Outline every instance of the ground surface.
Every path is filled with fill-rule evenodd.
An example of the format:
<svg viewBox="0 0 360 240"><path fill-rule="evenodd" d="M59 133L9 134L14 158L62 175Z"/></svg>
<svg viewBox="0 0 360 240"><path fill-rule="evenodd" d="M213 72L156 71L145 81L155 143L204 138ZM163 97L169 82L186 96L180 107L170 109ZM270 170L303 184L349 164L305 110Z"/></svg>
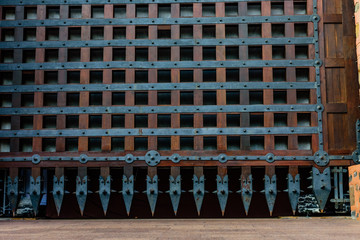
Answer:
<svg viewBox="0 0 360 240"><path fill-rule="evenodd" d="M344 239L348 240L353 239L360 240L360 222L352 219L336 217L338 218L293 218L271 219L148 219L144 220L136 219L128 220L124 219L120 220L12 220L0 219L0 240L20 240L32 239L44 240L67 239L85 240L99 239L103 240L118 239L198 239L278 239L276 240L285 239L319 239L323 240L336 239Z"/></svg>

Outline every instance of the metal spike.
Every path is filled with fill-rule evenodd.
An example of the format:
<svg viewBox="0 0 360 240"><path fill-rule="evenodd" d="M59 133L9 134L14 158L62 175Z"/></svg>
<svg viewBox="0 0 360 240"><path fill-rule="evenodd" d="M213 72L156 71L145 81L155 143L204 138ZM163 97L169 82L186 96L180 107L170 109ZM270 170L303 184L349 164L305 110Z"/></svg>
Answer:
<svg viewBox="0 0 360 240"><path fill-rule="evenodd" d="M274 206L276 200L277 192L276 179L276 175L274 174L271 178L267 175L265 175L265 196L267 201L268 209L269 207L270 216L272 216L272 214Z"/></svg>
<svg viewBox="0 0 360 240"><path fill-rule="evenodd" d="M61 179L58 179L54 174L53 183L53 197L57 212L58 216L59 216L61 209L62 204L64 195L64 175L59 178Z"/></svg>
<svg viewBox="0 0 360 240"><path fill-rule="evenodd" d="M109 174L106 179L106 181L101 175L99 178L99 194L101 202L103 209L105 217L106 215L110 198L111 188L111 177Z"/></svg>
<svg viewBox="0 0 360 240"><path fill-rule="evenodd" d="M291 174L288 174L288 194L289 198L293 213L294 216L297 208L298 201L300 194L300 176L298 173L293 180L293 178Z"/></svg>
<svg viewBox="0 0 360 240"><path fill-rule="evenodd" d="M82 217L83 215L83 213L85 206L88 192L87 187L88 180L87 176L84 176L81 180L80 176L77 176L76 181L76 195L78 204L80 209L81 215Z"/></svg>
<svg viewBox="0 0 360 240"><path fill-rule="evenodd" d="M250 173L246 179L246 177L242 175L240 180L241 188L241 194L242 200L244 207L246 215L248 215L248 213L252 197L253 193L252 180L252 176Z"/></svg>
<svg viewBox="0 0 360 240"><path fill-rule="evenodd" d="M152 180L150 176L147 176L147 188L146 192L147 194L148 200L152 214L153 217L154 215L155 209L158 196L158 176L156 175L152 178Z"/></svg>
<svg viewBox="0 0 360 240"><path fill-rule="evenodd" d="M15 177L13 182L12 179L10 176L8 176L7 181L7 196L9 200L10 204L13 214L13 216L15 216L16 206L17 208L18 193L19 195L18 188L18 176Z"/></svg>
<svg viewBox="0 0 360 240"><path fill-rule="evenodd" d="M125 174L124 176L123 174L123 179L122 192L121 190L123 197L127 213L128 217L130 212L133 197L134 193L134 177L132 174L128 179Z"/></svg>
<svg viewBox="0 0 360 240"><path fill-rule="evenodd" d="M313 191L316 198L318 202L320 209L320 210L324 210L327 200L331 191L331 190L330 167L326 168L321 174L320 172L317 168L313 167Z"/></svg>
<svg viewBox="0 0 360 240"><path fill-rule="evenodd" d="M169 193L173 208L175 215L177 214L178 206L180 201L181 193L181 175L178 175L175 180L174 177L170 175L169 179L170 183L170 190L168 191Z"/></svg>
<svg viewBox="0 0 360 240"><path fill-rule="evenodd" d="M217 191L216 191L218 198L222 214L223 217L224 215L224 214L227 202L229 192L228 189L228 175L225 175L222 180L221 176L217 175Z"/></svg>
<svg viewBox="0 0 360 240"><path fill-rule="evenodd" d="M205 192L204 181L205 181L204 176L203 174L199 179L195 174L193 177L193 193L197 209L198 214L200 217L200 213L204 196Z"/></svg>
<svg viewBox="0 0 360 240"><path fill-rule="evenodd" d="M40 203L41 193L41 176L37 176L36 180L32 177L34 176L30 176L30 179L29 192L32 205L35 216L37 215L39 203Z"/></svg>

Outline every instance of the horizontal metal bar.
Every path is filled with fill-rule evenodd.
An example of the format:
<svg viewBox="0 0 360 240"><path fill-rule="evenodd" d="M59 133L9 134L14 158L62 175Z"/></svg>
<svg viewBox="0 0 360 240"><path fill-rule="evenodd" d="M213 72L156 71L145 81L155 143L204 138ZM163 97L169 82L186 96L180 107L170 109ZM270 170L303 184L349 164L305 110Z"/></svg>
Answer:
<svg viewBox="0 0 360 240"><path fill-rule="evenodd" d="M100 62L62 62L30 63L22 63L0 64L0 70L5 70L9 71L13 70L43 70L52 69L56 70L67 69L98 69L121 68L136 68L141 69L160 68L164 69L185 68L214 68L218 67L225 68L240 68L263 67L309 67L317 64L321 64L321 60L258 60L236 61L231 60L227 61L178 61L166 62L161 61L157 62L141 61L122 61Z"/></svg>
<svg viewBox="0 0 360 240"><path fill-rule="evenodd" d="M160 0L60 0L56 1L52 0L2 0L0 5L6 6L23 5L77 5L98 4L96 5L105 4L160 4L164 3L169 4L174 3L172 4L181 3L195 3L199 2L204 3L209 3L218 2L218 0ZM222 0L222 2L258 2L275 1L279 2L279 0ZM288 0L281 0L284 1L290 1Z"/></svg>
<svg viewBox="0 0 360 240"><path fill-rule="evenodd" d="M73 129L51 130L0 130L0 137L54 137L93 136L170 136L172 135L189 136L197 135L195 136L221 135L265 135L274 134L278 135L303 134L316 134L318 131L317 127L274 127L266 128L262 127L250 128L237 128L170 128L172 129L166 128L165 129L157 128L117 129Z"/></svg>
<svg viewBox="0 0 360 240"><path fill-rule="evenodd" d="M314 38L310 37L301 37L297 38L239 38L217 39L153 39L155 40L147 39L121 40L100 40L78 41L32 41L10 42L0 42L0 49L9 49L32 48L81 48L85 46L88 47L107 47L111 46L113 47L136 46L209 46L232 45L280 45L303 44L314 44L315 42Z"/></svg>
<svg viewBox="0 0 360 240"><path fill-rule="evenodd" d="M127 18L119 19L115 18L107 19L64 19L54 20L50 19L42 20L5 20L0 22L1 26L0 27L28 27L63 26L93 26L116 25L177 25L181 24L186 25L209 24L224 24L257 23L281 23L304 22L312 22L314 17L320 18L316 15L290 15L288 16L253 16L231 17L213 17L191 18Z"/></svg>
<svg viewBox="0 0 360 240"><path fill-rule="evenodd" d="M56 85L22 85L2 86L0 89L0 93L34 92L70 92L93 91L135 91L164 90L210 90L229 89L233 90L242 89L252 90L273 89L316 89L316 82L203 82L201 83L160 83L116 84L78 84Z"/></svg>
<svg viewBox="0 0 360 240"><path fill-rule="evenodd" d="M130 113L128 114L137 113L149 114L154 113L188 113L215 112L213 113L222 112L293 112L306 112L317 111L317 105L304 105L301 104L297 105L222 105L200 106L135 106L137 107L127 106L105 107L101 106L79 107L51 107L35 108L31 107L27 108L0 108L0 115L21 115L54 114L103 114L107 113L111 114L123 113L121 114Z"/></svg>

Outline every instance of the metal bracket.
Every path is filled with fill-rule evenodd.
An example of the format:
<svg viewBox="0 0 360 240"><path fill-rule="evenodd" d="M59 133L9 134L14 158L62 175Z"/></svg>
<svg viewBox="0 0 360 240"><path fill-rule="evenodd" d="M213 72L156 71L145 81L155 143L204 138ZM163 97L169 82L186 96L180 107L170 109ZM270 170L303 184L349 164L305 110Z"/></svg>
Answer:
<svg viewBox="0 0 360 240"><path fill-rule="evenodd" d="M320 208L322 212L323 211L330 193L331 191L331 182L330 167L324 169L323 173L320 173L319 169L318 169L314 167L312 169L312 181L313 191L316 198L318 202Z"/></svg>
<svg viewBox="0 0 360 240"><path fill-rule="evenodd" d="M11 208L14 214L17 207L18 195L18 176L15 177L13 182L12 179L9 175L7 181L7 196L9 200Z"/></svg>
<svg viewBox="0 0 360 240"><path fill-rule="evenodd" d="M329 162L329 157L327 152L320 150L314 154L314 162L319 166L326 166Z"/></svg>
<svg viewBox="0 0 360 240"><path fill-rule="evenodd" d="M268 153L265 157L266 161L270 163L273 163L275 160L275 155L272 153Z"/></svg>
<svg viewBox="0 0 360 240"><path fill-rule="evenodd" d="M61 209L62 204L64 195L64 187L65 183L64 182L64 175L59 178L61 179L58 179L54 174L53 183L53 192L52 192L58 216L59 216Z"/></svg>
<svg viewBox="0 0 360 240"><path fill-rule="evenodd" d="M265 175L265 195L266 199L270 214L271 217L272 215L274 206L276 199L277 194L276 175L274 174L271 178L267 175Z"/></svg>
<svg viewBox="0 0 360 240"><path fill-rule="evenodd" d="M293 213L295 215L300 194L300 176L301 175L297 174L294 179L291 174L288 174L288 190L287 188L289 198Z"/></svg>
<svg viewBox="0 0 360 240"><path fill-rule="evenodd" d="M175 153L176 154L171 155L170 157L171 161L175 163L179 163L181 160L181 156L180 155Z"/></svg>
<svg viewBox="0 0 360 240"><path fill-rule="evenodd" d="M41 159L40 155L36 154L32 156L32 163L35 164L39 164L41 160Z"/></svg>
<svg viewBox="0 0 360 240"><path fill-rule="evenodd" d="M217 158L220 163L226 163L228 159L227 155L225 154L220 154Z"/></svg>
<svg viewBox="0 0 360 240"><path fill-rule="evenodd" d="M226 206L229 193L228 186L228 175L225 175L222 179L221 176L217 175L217 191L216 191L218 198L221 210L222 216L224 216L224 214Z"/></svg>
<svg viewBox="0 0 360 240"><path fill-rule="evenodd" d="M131 164L135 159L133 155L131 154L127 154L125 157L125 162L129 164Z"/></svg>
<svg viewBox="0 0 360 240"><path fill-rule="evenodd" d="M105 180L101 175L99 178L99 194L102 206L104 213L104 215L106 215L110 198L111 188L111 177L109 174Z"/></svg>
<svg viewBox="0 0 360 240"><path fill-rule="evenodd" d="M122 183L123 181L122 188L122 194L124 201L127 213L128 217L130 212L133 197L134 195L134 176L132 175L128 178L124 175L123 174L123 178Z"/></svg>
<svg viewBox="0 0 360 240"><path fill-rule="evenodd" d="M32 177L34 176L30 176L30 181L29 190L30 198L32 203L33 209L35 216L36 216L38 212L38 208L41 197L41 176L37 176L36 180Z"/></svg>
<svg viewBox="0 0 360 240"><path fill-rule="evenodd" d="M89 157L85 154L81 154L79 160L80 163L84 164L88 162L89 161Z"/></svg>
<svg viewBox="0 0 360 240"><path fill-rule="evenodd" d="M150 166L155 166L159 164L161 160L160 157L161 157L159 153L157 151L153 150L149 151L148 151L145 156L145 162Z"/></svg>
<svg viewBox="0 0 360 240"><path fill-rule="evenodd" d="M181 194L181 175L178 175L175 180L174 177L170 175L169 179L170 185L169 193L173 208L175 214L176 216L180 200Z"/></svg>
<svg viewBox="0 0 360 240"><path fill-rule="evenodd" d="M77 176L76 181L76 195L78 204L80 209L81 215L82 217L85 206L88 192L88 185L87 187L88 180L87 176L86 176L81 179L80 176Z"/></svg>
<svg viewBox="0 0 360 240"><path fill-rule="evenodd" d="M193 193L197 209L198 215L200 215L200 213L204 196L205 192L205 183L204 185L205 179L203 174L199 179L195 174L193 177Z"/></svg>
<svg viewBox="0 0 360 240"><path fill-rule="evenodd" d="M153 217L154 215L155 209L158 196L158 176L156 175L152 178L149 176L147 176L147 189L146 191L152 215Z"/></svg>
<svg viewBox="0 0 360 240"><path fill-rule="evenodd" d="M248 213L252 197L253 193L252 177L251 173L247 178L242 175L240 181L241 186L241 190L238 192L241 192L242 201L243 203L246 215L248 215Z"/></svg>

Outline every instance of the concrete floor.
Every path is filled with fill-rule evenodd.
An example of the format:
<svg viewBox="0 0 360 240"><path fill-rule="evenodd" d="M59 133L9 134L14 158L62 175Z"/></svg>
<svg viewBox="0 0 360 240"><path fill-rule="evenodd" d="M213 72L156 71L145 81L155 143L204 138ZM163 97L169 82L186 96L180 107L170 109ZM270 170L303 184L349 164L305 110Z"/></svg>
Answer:
<svg viewBox="0 0 360 240"><path fill-rule="evenodd" d="M18 220L0 219L0 240L25 240L30 239L47 240L63 239L90 240L95 239L99 240L122 239L198 239L274 239L278 240L283 239L316 239L327 240L331 239L360 240L360 222L349 218L335 217L333 218L298 218L266 219L153 219L139 220L141 219L121 220Z"/></svg>

